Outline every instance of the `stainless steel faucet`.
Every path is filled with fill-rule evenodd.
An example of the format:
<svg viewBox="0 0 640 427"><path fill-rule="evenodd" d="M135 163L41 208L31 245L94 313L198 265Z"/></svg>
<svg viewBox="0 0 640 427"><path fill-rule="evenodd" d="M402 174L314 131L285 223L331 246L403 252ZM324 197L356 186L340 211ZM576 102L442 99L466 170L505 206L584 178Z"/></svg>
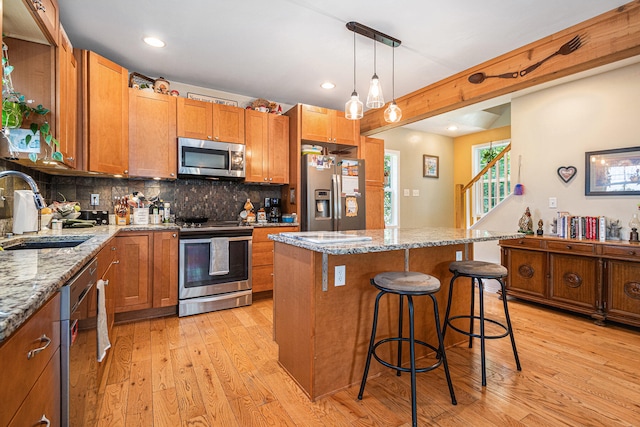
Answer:
<svg viewBox="0 0 640 427"><path fill-rule="evenodd" d="M46 207L45 201L41 195L38 187L34 179L30 176L22 172L10 170L0 171L0 178L7 176L16 176L22 178L30 187L34 194L34 202L37 209L39 210Z"/></svg>

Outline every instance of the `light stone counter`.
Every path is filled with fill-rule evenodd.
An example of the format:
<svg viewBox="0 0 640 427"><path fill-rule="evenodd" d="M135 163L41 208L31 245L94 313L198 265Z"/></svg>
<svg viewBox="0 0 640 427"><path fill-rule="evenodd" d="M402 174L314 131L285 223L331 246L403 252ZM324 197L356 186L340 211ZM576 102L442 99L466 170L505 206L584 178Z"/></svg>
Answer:
<svg viewBox="0 0 640 427"><path fill-rule="evenodd" d="M120 231L155 231L179 229L175 224L167 225L96 226L92 228L64 229L60 231L44 230L37 234L27 234L10 238L0 239L0 246L5 246L27 239L63 240L73 236L89 236L89 239L76 247L51 249L0 251L0 343L6 339L17 329L88 262L95 256L106 243Z"/></svg>

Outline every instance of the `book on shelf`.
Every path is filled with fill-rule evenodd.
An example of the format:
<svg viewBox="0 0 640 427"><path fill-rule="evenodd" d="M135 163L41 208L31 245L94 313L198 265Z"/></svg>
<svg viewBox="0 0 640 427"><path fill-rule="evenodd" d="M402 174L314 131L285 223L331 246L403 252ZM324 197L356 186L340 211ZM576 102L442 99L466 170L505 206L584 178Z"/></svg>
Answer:
<svg viewBox="0 0 640 427"><path fill-rule="evenodd" d="M576 216L572 215L568 212L562 211L557 211L557 237L564 238L606 241L606 218L603 216Z"/></svg>

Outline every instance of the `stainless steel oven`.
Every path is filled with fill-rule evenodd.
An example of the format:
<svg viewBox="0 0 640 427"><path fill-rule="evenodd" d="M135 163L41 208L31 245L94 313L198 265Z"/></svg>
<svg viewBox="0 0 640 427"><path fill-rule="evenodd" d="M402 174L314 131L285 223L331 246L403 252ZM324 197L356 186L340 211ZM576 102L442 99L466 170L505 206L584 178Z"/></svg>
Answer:
<svg viewBox="0 0 640 427"><path fill-rule="evenodd" d="M252 303L251 261L252 247L252 228L223 224L205 224L199 228L181 228L179 247L179 317L247 305Z"/></svg>

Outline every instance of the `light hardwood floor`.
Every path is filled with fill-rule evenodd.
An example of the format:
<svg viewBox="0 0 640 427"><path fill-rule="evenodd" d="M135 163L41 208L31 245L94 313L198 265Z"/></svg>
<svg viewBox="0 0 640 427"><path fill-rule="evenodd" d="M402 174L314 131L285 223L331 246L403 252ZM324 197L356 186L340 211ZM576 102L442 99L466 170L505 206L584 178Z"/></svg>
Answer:
<svg viewBox="0 0 640 427"><path fill-rule="evenodd" d="M94 406L100 426L407 426L411 424L409 374L398 377L392 372L368 380L363 401L357 401L358 385L311 403L277 362L277 346L272 340L272 300L255 301L251 306L183 318L173 317L115 326L103 397ZM483 388L480 381L479 342L470 350L465 344L449 349L447 354L458 405L452 407L442 368L418 375L419 425L431 426L639 426L640 419L640 330L613 325L598 327L586 318L545 308L510 299L510 307L522 368L521 372L516 371L509 339L487 341L487 387ZM500 318L500 302L494 293L487 294L488 312Z"/></svg>

